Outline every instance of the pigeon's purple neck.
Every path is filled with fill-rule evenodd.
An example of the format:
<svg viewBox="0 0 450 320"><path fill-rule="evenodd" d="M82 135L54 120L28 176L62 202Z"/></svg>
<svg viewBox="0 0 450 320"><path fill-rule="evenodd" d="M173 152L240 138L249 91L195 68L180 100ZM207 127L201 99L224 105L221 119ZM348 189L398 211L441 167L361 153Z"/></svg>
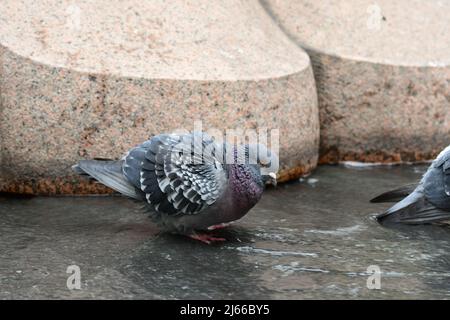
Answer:
<svg viewBox="0 0 450 320"><path fill-rule="evenodd" d="M261 197L264 190L264 185L258 172L257 174L254 169L247 165L242 165L234 164L229 166L229 180L230 186L236 205L242 210L249 210L258 202Z"/></svg>

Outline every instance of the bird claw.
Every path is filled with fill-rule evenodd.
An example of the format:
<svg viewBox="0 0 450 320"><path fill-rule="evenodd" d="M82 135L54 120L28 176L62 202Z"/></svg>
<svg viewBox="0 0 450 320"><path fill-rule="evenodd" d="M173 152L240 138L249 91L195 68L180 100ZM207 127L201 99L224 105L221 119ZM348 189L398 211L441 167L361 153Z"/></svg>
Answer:
<svg viewBox="0 0 450 320"><path fill-rule="evenodd" d="M232 223L230 222L226 223L222 223L215 225L210 226L206 229L211 230L221 229L226 227L230 225Z"/></svg>
<svg viewBox="0 0 450 320"><path fill-rule="evenodd" d="M192 234L188 236L194 240L198 240L202 242L207 244L211 244L213 242L217 242L219 241L222 242L227 240L224 238L215 237L207 234Z"/></svg>

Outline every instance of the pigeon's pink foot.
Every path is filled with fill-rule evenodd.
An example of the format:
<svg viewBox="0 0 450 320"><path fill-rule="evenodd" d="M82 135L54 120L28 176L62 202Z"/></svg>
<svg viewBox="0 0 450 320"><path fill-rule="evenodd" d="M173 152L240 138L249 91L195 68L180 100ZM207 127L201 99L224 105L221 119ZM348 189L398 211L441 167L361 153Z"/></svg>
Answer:
<svg viewBox="0 0 450 320"><path fill-rule="evenodd" d="M216 242L220 241L222 242L227 240L224 238L220 238L216 237L206 234L192 234L188 236L193 239L198 240L202 242L207 244L211 244L212 242Z"/></svg>
<svg viewBox="0 0 450 320"><path fill-rule="evenodd" d="M213 225L207 228L208 230L212 230L221 229L226 227L232 224L230 223L232 222L227 222L229 223L223 223L215 225Z"/></svg>

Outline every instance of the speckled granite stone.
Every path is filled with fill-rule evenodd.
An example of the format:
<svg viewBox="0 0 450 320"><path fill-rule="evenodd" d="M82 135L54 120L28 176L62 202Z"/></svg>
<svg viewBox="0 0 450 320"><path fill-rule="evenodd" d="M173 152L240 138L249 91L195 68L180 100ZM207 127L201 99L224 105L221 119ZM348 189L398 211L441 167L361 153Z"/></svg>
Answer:
<svg viewBox="0 0 450 320"><path fill-rule="evenodd" d="M71 173L70 166L80 159L96 157L119 157L129 148L155 134L182 127L193 130L193 120L203 120L203 128L249 128L264 127L280 129L281 180L295 178L313 169L317 163L319 134L317 99L311 64L307 54L284 35L257 1L170 1L77 1L75 7L72 1L11 1L0 1L0 39L1 157L0 187L2 191L26 193L58 194L110 192L106 188L80 180Z"/></svg>
<svg viewBox="0 0 450 320"><path fill-rule="evenodd" d="M450 2L421 0L409 1L368 0L331 2L324 0L287 1L265 0L261 3L284 31L310 54L318 90L321 131L320 163L325 163L348 160L392 162L421 160L433 158L442 148L450 143L450 21L447 16L450 11Z"/></svg>

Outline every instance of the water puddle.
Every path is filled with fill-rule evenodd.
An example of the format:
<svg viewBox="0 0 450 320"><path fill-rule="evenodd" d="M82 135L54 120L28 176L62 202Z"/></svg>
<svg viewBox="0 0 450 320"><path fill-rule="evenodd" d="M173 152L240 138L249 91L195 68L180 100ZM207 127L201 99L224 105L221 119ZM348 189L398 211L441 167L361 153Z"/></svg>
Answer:
<svg viewBox="0 0 450 320"><path fill-rule="evenodd" d="M224 244L205 245L180 236L162 234L141 211L140 205L121 197L105 197L11 198L0 195L0 298L102 298L273 299L312 299L353 298L384 299L388 298L411 299L448 298L450 294L450 228L446 226L415 226L388 228L382 227L372 217L390 205L369 203L370 198L388 189L418 180L427 166L363 166L359 164L349 163L339 166L323 166L308 178L268 190L259 204L245 217L227 229L216 231L228 240ZM82 275L81 290L69 291L66 286L69 265L78 265ZM380 289L368 288L368 279L374 274L372 270L379 270Z"/></svg>

